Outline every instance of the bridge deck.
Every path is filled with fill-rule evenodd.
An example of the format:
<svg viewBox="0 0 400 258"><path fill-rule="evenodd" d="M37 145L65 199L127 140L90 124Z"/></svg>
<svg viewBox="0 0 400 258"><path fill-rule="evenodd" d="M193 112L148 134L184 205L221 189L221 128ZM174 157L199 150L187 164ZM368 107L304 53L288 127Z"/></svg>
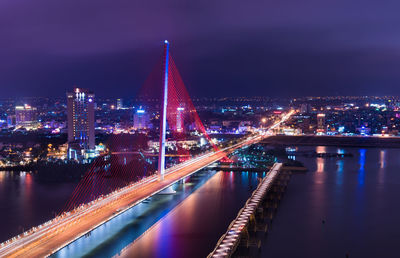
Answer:
<svg viewBox="0 0 400 258"><path fill-rule="evenodd" d="M228 153L232 152L236 149L253 143L259 141L262 137L256 137L247 140L218 152L206 154L184 164L184 166L177 166L167 170L164 181L158 181L156 176L150 177L144 181L125 188L101 200L95 202L71 213L57 218L41 226L33 233L23 236L4 246L0 246L0 257L42 257L53 253L89 232L124 211L137 204L143 200L161 191L176 182L188 176L222 158Z"/></svg>
<svg viewBox="0 0 400 258"><path fill-rule="evenodd" d="M278 175L282 167L282 163L275 163L267 175L259 185L252 195L248 200L243 208L240 210L238 215L232 222L229 226L227 231L220 239L217 244L215 248L210 254L207 258L220 257L229 257L235 252L236 248L240 241L242 231L249 222L252 215L253 214L266 193L272 185L275 179Z"/></svg>

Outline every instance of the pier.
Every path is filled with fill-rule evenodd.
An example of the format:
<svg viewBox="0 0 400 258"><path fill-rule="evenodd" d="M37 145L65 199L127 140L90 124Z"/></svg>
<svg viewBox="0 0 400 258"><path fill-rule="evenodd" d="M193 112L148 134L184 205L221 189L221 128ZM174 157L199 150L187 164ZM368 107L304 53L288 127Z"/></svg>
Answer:
<svg viewBox="0 0 400 258"><path fill-rule="evenodd" d="M244 256L248 253L250 248L261 248L261 242L259 233L266 235L269 226L272 222L273 218L291 175L291 171L283 170L283 163L275 163L270 170L265 178L261 182L257 188L252 194L238 214L236 218L232 221L227 230L218 241L215 248L208 256L208 258L221 257Z"/></svg>

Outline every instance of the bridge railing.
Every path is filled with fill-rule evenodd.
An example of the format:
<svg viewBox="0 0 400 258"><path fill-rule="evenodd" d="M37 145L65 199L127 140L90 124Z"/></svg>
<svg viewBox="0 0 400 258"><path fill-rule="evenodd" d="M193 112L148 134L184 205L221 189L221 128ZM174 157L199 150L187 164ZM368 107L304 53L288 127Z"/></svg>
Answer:
<svg viewBox="0 0 400 258"><path fill-rule="evenodd" d="M77 215L81 216L83 209L85 214L90 212L94 210L105 202L111 201L142 185L151 182L158 180L158 175L152 175L132 183L124 187L118 189L105 195L100 195L97 199L90 201L92 202L82 204L67 212L62 213L58 215L52 219L30 229L12 238L7 240L0 244L0 252L12 244L24 237L27 237L38 231L38 230L51 228L55 223L68 223ZM187 166L209 156L218 154L227 151L227 150L241 146L244 142L240 142L232 146L221 149L217 151L211 150L197 156L189 160L185 161L167 169L166 170L166 174L169 174L173 172L182 167ZM256 140L259 136L254 136L245 139L245 141L249 141Z"/></svg>
<svg viewBox="0 0 400 258"><path fill-rule="evenodd" d="M208 256L208 258L219 257L230 257L235 251L240 242L241 236L242 231L248 224L250 220L250 216L254 213L262 199L263 199L267 191L269 190L280 171L283 163L275 163L261 183L258 185L257 189L253 192L251 196L246 202L243 208L239 211L238 215L230 224L227 231L219 240L215 248Z"/></svg>

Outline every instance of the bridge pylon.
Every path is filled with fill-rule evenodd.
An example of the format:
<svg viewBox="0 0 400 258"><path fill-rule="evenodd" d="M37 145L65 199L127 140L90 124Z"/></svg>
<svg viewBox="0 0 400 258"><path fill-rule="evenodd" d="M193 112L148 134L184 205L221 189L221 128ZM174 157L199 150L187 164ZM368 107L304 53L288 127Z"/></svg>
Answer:
<svg viewBox="0 0 400 258"><path fill-rule="evenodd" d="M169 43L166 39L164 42L164 59L163 63L164 73L162 95L162 102L160 116L160 130L159 147L158 170L159 181L164 179L165 165L165 155L166 133L167 114L168 94L168 83L169 49Z"/></svg>

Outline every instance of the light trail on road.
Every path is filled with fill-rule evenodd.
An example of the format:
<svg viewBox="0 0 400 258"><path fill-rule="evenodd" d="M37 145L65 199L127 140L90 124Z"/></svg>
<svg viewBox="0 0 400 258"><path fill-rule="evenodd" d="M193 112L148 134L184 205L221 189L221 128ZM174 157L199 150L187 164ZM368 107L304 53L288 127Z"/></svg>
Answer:
<svg viewBox="0 0 400 258"><path fill-rule="evenodd" d="M223 158L237 149L253 144L261 140L266 136L259 135L249 137L238 143L215 152L209 152L169 168L165 172L165 180L159 181L157 175L150 176L145 179L122 188L87 204L82 205L71 211L63 214L35 228L31 232L26 232L0 245L0 257L41 257L50 255L96 228L102 224L110 220L119 214L136 205L151 196L160 192L180 180ZM270 129L274 128L288 119L294 112L292 111L282 117L278 123L273 125Z"/></svg>

